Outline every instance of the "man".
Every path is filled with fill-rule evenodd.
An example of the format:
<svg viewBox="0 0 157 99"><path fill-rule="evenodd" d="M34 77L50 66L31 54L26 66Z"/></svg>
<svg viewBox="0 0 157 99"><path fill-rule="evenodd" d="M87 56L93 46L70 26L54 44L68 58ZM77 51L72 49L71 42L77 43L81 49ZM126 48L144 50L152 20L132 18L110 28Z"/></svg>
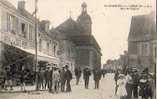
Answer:
<svg viewBox="0 0 157 99"><path fill-rule="evenodd" d="M99 82L101 78L101 70L97 68L93 70L94 79L95 83L95 89L99 89Z"/></svg>
<svg viewBox="0 0 157 99"><path fill-rule="evenodd" d="M41 74L40 73L41 79L41 84L42 90L45 89L45 70L43 69L42 68L40 72Z"/></svg>
<svg viewBox="0 0 157 99"><path fill-rule="evenodd" d="M52 83L53 77L52 79L53 72L53 68L48 68L47 76L47 80L49 92L53 91L52 90Z"/></svg>
<svg viewBox="0 0 157 99"><path fill-rule="evenodd" d="M81 71L80 67L76 68L75 67L75 71L76 81L76 85L80 84L79 83L79 80L81 76Z"/></svg>
<svg viewBox="0 0 157 99"><path fill-rule="evenodd" d="M20 81L21 91L27 92L26 91L25 87L26 85L26 81L28 74L25 68L23 67L25 66L22 66L22 70L20 72Z"/></svg>
<svg viewBox="0 0 157 99"><path fill-rule="evenodd" d="M6 68L6 81L5 79L6 91L8 86L9 88L10 86L10 90L13 90L13 81L12 83L13 79L13 74L11 70L10 66Z"/></svg>
<svg viewBox="0 0 157 99"><path fill-rule="evenodd" d="M48 87L49 75L49 67L47 67L44 74L45 81L45 85L44 88L46 89L50 87Z"/></svg>
<svg viewBox="0 0 157 99"><path fill-rule="evenodd" d="M88 89L89 81L89 80L91 73L88 67L86 67L83 71L83 76L85 84L85 88Z"/></svg>
<svg viewBox="0 0 157 99"><path fill-rule="evenodd" d="M59 84L60 75L57 67L58 66L54 67L54 70L52 75L53 81L53 88L54 86L53 90L54 88L54 92L58 93L59 89L58 82Z"/></svg>
<svg viewBox="0 0 157 99"><path fill-rule="evenodd" d="M65 67L66 70L65 73L66 86L66 92L71 92L71 87L70 82L72 79L72 74L70 70L69 71L69 66L67 64Z"/></svg>
<svg viewBox="0 0 157 99"><path fill-rule="evenodd" d="M133 82L133 93L134 99L138 99L138 93L139 79L139 75L136 68L135 70L134 68L132 76Z"/></svg>
<svg viewBox="0 0 157 99"><path fill-rule="evenodd" d="M62 67L61 71L60 72L60 77L61 87L61 91L64 92L65 90L65 80L66 82L65 75L65 67Z"/></svg>

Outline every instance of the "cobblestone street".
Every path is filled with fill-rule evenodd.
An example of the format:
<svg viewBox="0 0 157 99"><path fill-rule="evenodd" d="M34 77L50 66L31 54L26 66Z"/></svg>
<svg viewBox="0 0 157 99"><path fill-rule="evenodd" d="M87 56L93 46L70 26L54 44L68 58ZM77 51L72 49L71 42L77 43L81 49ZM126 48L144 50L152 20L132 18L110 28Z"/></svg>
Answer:
<svg viewBox="0 0 157 99"><path fill-rule="evenodd" d="M94 87L93 79L91 76L90 84L90 88L88 89L84 89L83 81L82 80L78 86L75 85L75 80L72 81L72 92L70 93L64 93L52 94L46 91L41 91L38 93L39 92L23 93L1 93L0 98L1 99L117 99L114 95L114 86L113 75L111 74L107 74L106 77L101 80L100 90L99 88L99 90L95 90Z"/></svg>

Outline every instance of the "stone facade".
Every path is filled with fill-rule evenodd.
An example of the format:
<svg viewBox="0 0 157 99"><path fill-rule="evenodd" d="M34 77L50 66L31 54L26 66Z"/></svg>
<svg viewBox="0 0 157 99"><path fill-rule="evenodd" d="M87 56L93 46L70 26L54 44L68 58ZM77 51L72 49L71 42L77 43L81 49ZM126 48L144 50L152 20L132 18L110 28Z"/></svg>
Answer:
<svg viewBox="0 0 157 99"><path fill-rule="evenodd" d="M149 67L150 71L152 71L153 73L155 66L154 68L155 64L154 59L155 54L155 50L157 46L156 39L157 41L157 34L155 24L156 20L155 22L154 18L155 20L155 16L153 12L147 15L133 16L132 18L130 31L128 39L128 47L129 61L129 65L132 66L136 66L141 69L147 67Z"/></svg>

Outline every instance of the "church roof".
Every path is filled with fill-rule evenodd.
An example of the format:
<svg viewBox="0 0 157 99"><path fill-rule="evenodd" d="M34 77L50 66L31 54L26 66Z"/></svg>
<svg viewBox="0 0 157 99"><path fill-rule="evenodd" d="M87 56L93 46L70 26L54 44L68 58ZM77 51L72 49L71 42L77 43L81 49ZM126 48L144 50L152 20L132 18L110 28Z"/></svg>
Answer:
<svg viewBox="0 0 157 99"><path fill-rule="evenodd" d="M52 27L49 32L49 34L51 37L51 38L59 40L66 39L66 36L62 33L58 31Z"/></svg>
<svg viewBox="0 0 157 99"><path fill-rule="evenodd" d="M60 32L63 33L65 33L67 36L78 35L82 32L83 32L83 28L80 27L77 22L75 22L71 17L69 18L64 22L57 27L55 29Z"/></svg>
<svg viewBox="0 0 157 99"><path fill-rule="evenodd" d="M95 36L89 35L78 35L80 36L75 36L71 37L71 39L74 43L76 46L91 46L95 47L98 52L100 52L101 49L99 45L94 37Z"/></svg>
<svg viewBox="0 0 157 99"><path fill-rule="evenodd" d="M150 18L150 13L149 15L145 15L133 16L131 21L131 25L128 39L130 41L141 41L146 40L157 39L157 35L154 19L152 18Z"/></svg>

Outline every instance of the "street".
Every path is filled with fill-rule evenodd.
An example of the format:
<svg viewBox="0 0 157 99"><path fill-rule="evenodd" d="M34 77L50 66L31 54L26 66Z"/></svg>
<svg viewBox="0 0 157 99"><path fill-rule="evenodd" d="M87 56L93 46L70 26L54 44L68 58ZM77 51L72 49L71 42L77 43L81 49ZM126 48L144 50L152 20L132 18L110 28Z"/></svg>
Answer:
<svg viewBox="0 0 157 99"><path fill-rule="evenodd" d="M108 74L104 77L106 78L102 78L100 86L100 89L99 90L95 90L94 88L94 84L92 76L90 79L90 84L89 89L85 89L84 87L84 83L83 83L82 78L80 83L77 87L75 84L75 80L72 81L72 92L70 93L64 93L52 94L46 91L35 92L27 93L1 93L0 95L0 99L117 99L114 95L114 85L113 74Z"/></svg>

